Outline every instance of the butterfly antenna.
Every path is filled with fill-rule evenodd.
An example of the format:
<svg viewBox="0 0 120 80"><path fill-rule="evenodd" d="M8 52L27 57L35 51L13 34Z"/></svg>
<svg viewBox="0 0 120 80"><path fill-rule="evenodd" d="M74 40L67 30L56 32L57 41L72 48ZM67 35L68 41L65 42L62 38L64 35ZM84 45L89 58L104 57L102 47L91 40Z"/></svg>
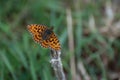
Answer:
<svg viewBox="0 0 120 80"><path fill-rule="evenodd" d="M52 25L49 29L53 31L54 27Z"/></svg>

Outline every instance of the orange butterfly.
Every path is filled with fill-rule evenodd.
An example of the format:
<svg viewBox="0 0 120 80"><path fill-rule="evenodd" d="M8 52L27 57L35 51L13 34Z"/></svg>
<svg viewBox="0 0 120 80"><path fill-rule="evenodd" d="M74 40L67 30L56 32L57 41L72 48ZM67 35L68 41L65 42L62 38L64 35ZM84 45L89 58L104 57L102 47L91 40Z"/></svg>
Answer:
<svg viewBox="0 0 120 80"><path fill-rule="evenodd" d="M28 25L27 27L29 31L32 35L35 42L39 43L42 47L46 48L50 48L56 50L60 50L61 48L59 41L56 35L54 34L53 29L54 28L47 28L46 26L42 25L34 24L30 24L32 25Z"/></svg>

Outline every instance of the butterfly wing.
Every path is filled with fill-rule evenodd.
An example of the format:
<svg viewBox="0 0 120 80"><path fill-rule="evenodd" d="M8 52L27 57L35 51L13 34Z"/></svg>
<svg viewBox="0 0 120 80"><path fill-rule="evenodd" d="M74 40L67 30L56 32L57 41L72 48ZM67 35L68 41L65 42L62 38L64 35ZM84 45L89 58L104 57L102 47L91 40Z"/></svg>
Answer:
<svg viewBox="0 0 120 80"><path fill-rule="evenodd" d="M34 41L40 44L44 47L44 46L47 47L45 45L41 44L42 42L46 43L43 41L42 40L42 36L43 32L48 28L46 26L35 24L30 24L32 25L28 25L27 27L30 33L32 34Z"/></svg>
<svg viewBox="0 0 120 80"><path fill-rule="evenodd" d="M59 41L57 37L54 33L52 33L49 38L49 47L56 50L60 50L61 48Z"/></svg>
<svg viewBox="0 0 120 80"><path fill-rule="evenodd" d="M49 47L48 40L43 40L40 44L42 47L47 48Z"/></svg>

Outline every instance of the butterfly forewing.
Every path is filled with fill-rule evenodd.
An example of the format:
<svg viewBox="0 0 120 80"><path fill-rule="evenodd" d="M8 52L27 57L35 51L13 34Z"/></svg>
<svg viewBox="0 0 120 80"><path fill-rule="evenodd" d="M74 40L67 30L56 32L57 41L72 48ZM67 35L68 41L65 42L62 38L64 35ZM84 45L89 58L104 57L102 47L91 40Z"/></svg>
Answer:
<svg viewBox="0 0 120 80"><path fill-rule="evenodd" d="M43 32L48 28L42 25L32 24L30 25L27 26L27 27L29 31L33 36L33 39L38 43L40 43L42 41L42 37L41 37Z"/></svg>

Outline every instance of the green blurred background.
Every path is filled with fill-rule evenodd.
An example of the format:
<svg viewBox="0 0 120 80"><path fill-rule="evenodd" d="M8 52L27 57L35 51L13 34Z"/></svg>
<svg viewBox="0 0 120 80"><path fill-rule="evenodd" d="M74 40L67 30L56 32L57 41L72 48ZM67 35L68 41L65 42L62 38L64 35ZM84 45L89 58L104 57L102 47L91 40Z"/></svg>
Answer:
<svg viewBox="0 0 120 80"><path fill-rule="evenodd" d="M58 37L60 41L62 48L62 54L61 56L64 70L67 80L119 80L120 70L120 12L119 7L120 0L0 0L0 80L56 80L55 75L50 63L49 64L50 58L50 53L49 49L42 48L39 44L37 44L33 41L31 36L27 29L27 24L41 24L45 25L49 27L54 25L54 31Z"/></svg>

